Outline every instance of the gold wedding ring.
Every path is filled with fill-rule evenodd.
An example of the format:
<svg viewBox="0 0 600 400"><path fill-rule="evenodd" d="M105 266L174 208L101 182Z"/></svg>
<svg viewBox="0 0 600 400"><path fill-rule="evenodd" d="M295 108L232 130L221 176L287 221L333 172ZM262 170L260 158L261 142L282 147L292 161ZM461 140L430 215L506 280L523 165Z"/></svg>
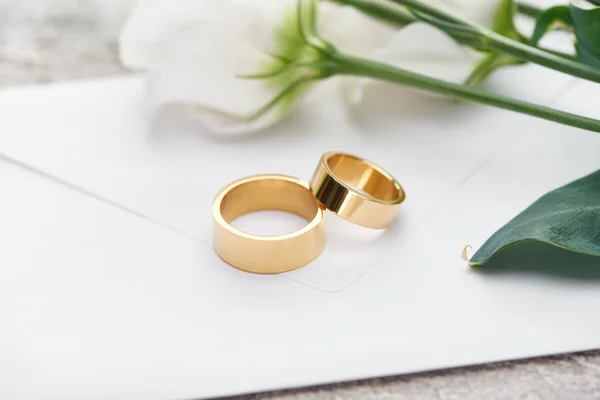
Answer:
<svg viewBox="0 0 600 400"><path fill-rule="evenodd" d="M320 255L325 245L324 210L311 192L308 183L296 178L280 175L259 175L235 181L220 191L213 203L214 247L218 255L227 263L239 269L250 272L267 274L289 271L308 264ZM307 225L296 232L275 236L260 236L243 232L231 226L230 222L241 215L260 210L281 210L293 213L309 221Z"/></svg>
<svg viewBox="0 0 600 400"><path fill-rule="evenodd" d="M327 152L322 157L311 180L311 189L318 201L327 209L350 222L366 227L377 229L383 229L390 226L398 210L399 204L405 200L405 192L393 176L375 164L354 155L336 152Z"/></svg>

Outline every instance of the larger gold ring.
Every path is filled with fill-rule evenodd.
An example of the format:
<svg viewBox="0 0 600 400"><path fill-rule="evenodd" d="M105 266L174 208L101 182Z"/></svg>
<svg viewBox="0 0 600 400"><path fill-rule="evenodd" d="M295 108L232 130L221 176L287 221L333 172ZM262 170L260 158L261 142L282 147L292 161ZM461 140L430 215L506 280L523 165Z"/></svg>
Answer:
<svg viewBox="0 0 600 400"><path fill-rule="evenodd" d="M353 223L370 228L381 229L389 227L397 213L399 204L405 200L405 193L401 186L394 177L380 167L371 162L350 154L335 152L328 152L323 155L318 165L311 181L311 188L315 196L324 207L341 217Z"/></svg>
<svg viewBox="0 0 600 400"><path fill-rule="evenodd" d="M325 245L324 210L314 197L307 182L291 177L280 175L259 175L235 181L220 191L213 203L213 216L214 224L213 235L215 252L227 263L239 269L250 272L268 274L289 271L308 264L320 255ZM230 225L231 221L244 214L260 210L281 210L293 213L309 221L305 227L293 233L275 236L259 236L240 231Z"/></svg>

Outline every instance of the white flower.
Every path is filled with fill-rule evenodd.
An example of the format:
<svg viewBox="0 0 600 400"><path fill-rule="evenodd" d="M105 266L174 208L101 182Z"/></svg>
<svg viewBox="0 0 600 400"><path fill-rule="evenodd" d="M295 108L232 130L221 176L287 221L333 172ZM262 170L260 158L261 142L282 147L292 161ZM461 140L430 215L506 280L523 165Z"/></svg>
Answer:
<svg viewBox="0 0 600 400"><path fill-rule="evenodd" d="M120 42L121 58L124 65L134 70L147 71L147 98L152 110L169 106L178 106L200 120L212 131L222 133L236 133L258 130L274 124L286 115L297 98L307 90L315 80L327 77L328 71L318 66L324 59L319 49L327 49L328 44L321 41L320 36L341 52L374 59L410 71L457 83L463 82L471 73L478 58L477 53L456 43L451 37L431 26L420 22L398 29L370 18L353 8L320 1L316 28L319 35L311 35L301 22L299 30L296 0L141 0L123 29ZM499 11L508 0L421 0L429 5L482 26L492 28L497 21ZM346 100L353 104L360 103L372 85L373 80L364 78L343 78Z"/></svg>
<svg viewBox="0 0 600 400"><path fill-rule="evenodd" d="M290 60L299 63L319 62L319 52L304 43L297 26L296 1L274 0L143 0L133 13L124 28L120 40L121 59L124 65L135 70L147 71L148 102L153 109L176 105L182 107L200 120L212 131L223 133L249 132L272 125L284 116L299 94L308 88L312 80L320 78L320 70L314 67L287 69ZM370 19L351 8L321 3L318 25L321 35L341 50L363 56L384 45L395 31L390 27ZM264 79L248 79L250 75L260 75Z"/></svg>
<svg viewBox="0 0 600 400"><path fill-rule="evenodd" d="M388 43L371 54L370 58L413 72L423 74L435 78L455 83L462 83L469 77L481 55L474 51L461 45L448 35L434 27L422 22L417 22L409 25L396 32ZM424 3L454 16L491 29L497 21L498 13L502 12L503 3L507 0L420 0ZM349 102L354 105L359 104L366 95L377 95L376 87L385 83L364 78L354 79L345 85L345 94Z"/></svg>

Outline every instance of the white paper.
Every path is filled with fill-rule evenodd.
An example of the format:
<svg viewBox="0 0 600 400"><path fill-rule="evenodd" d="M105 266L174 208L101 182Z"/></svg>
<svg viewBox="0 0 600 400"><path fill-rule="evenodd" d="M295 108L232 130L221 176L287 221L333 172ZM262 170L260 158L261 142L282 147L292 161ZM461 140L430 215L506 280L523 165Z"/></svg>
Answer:
<svg viewBox="0 0 600 400"><path fill-rule="evenodd" d="M217 139L196 126L163 118L150 124L143 110L143 86L138 77L16 89L0 95L0 187L0 239L5 245L0 254L0 318L7 323L0 333L0 392L3 398L101 399L139 399L198 398L450 367L600 347L600 278L532 273L530 255L499 272L475 273L458 257L464 244L481 245L491 233L546 191L596 170L600 165L600 135L490 108L428 99L428 110L418 107L417 97L396 104L395 112L369 110L349 115L336 102L326 101L303 107L293 118L271 131L239 140ZM328 245L321 258L303 269L276 276L258 276L237 271L221 262L211 249L211 201L218 190L231 181L253 173L282 173L309 179L321 153L333 149L351 151L381 164L401 181L408 195L395 227L379 236L328 215ZM530 67L503 71L488 85L490 89L593 115L599 88L540 68ZM598 260L540 250L539 262L572 263L577 273Z"/></svg>
<svg viewBox="0 0 600 400"><path fill-rule="evenodd" d="M329 246L324 255L305 268L285 274L290 278L323 291L339 291L348 287L378 261L383 253L410 231L435 207L501 143L516 134L530 119L488 107L453 104L447 101L415 95L400 97L391 89L387 103L380 95L376 104L368 103L356 112L348 113L332 93L310 97L304 107L287 122L264 133L238 140L218 138L204 132L200 126L166 118L153 119L144 113L143 82L137 78L93 81L74 85L49 86L45 89L22 90L0 98L0 109L5 110L0 132L0 152L111 202L211 246L211 204L214 196L224 185L242 177L259 173L280 173L309 179L322 153L331 150L345 150L375 161L397 176L406 190L408 198L403 207L397 226L383 233L369 232L332 217L328 221ZM490 83L490 89L544 103L552 102L563 94L572 80L567 76L539 68L530 67L508 71ZM334 92L333 82L321 92ZM517 79L519 86L510 83Z"/></svg>

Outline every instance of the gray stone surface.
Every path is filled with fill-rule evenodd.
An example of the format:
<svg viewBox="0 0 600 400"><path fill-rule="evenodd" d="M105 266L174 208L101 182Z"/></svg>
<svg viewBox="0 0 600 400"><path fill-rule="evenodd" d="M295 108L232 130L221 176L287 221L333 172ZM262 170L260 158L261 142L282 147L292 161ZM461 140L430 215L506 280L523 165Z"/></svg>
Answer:
<svg viewBox="0 0 600 400"><path fill-rule="evenodd" d="M119 74L126 73L118 63L116 37L133 1L126 0L0 0L0 87ZM355 382L312 388L243 396L235 399L302 399L313 400L355 399L367 400L374 399L399 400L403 399L468 400L484 399L493 400L513 399L576 400L600 399L600 350L579 354L458 369L454 370Z"/></svg>
<svg viewBox="0 0 600 400"><path fill-rule="evenodd" d="M343 399L352 400L500 400L583 400L600 399L600 351L590 352L495 364L419 374L336 384L320 387L235 397L230 399L243 400L273 399L282 400L339 400Z"/></svg>

